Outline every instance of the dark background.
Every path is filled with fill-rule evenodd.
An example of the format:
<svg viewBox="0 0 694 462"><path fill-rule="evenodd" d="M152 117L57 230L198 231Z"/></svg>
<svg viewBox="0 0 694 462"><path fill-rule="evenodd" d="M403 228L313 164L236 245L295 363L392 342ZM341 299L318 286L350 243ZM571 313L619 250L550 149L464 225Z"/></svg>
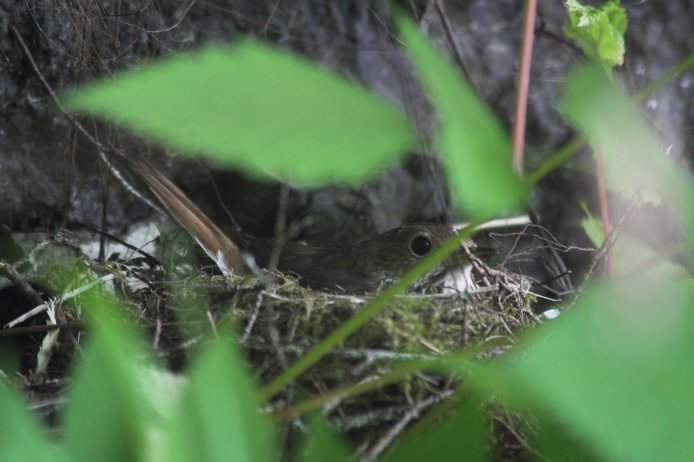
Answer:
<svg viewBox="0 0 694 462"><path fill-rule="evenodd" d="M363 84L403 108L425 135L431 133L436 123L393 33L387 1L256 0L252 1L0 1L0 231L54 230L78 221L121 235L131 224L152 214L150 209L127 193L96 158L95 149L81 139L65 116L56 108L14 35L13 26L23 38L46 80L58 92L183 49L192 49L209 42L232 43L240 37L250 36L300 53ZM423 144L406 162L391 169L378 180L358 188L332 187L312 192L288 186L287 223L303 220L297 236L312 242L328 240L351 241L381 232L406 222L464 220L451 211L432 147ZM452 2L402 0L398 3L419 20L424 31L449 55L459 54L473 84L508 129L511 125L524 2L511 0ZM216 170L196 162L171 159L164 151L114 127L85 118L84 123L102 143L114 145L140 155L152 156L220 225L230 224L223 203L246 230L263 237L273 235L281 185L251 182L234 172ZM568 71L584 58L579 50L561 36L566 13L561 2L541 2L536 32L528 114L526 170L530 170L572 136L555 107ZM626 63L616 71L618 78L630 92L642 88L662 72L694 52L694 2L690 0L623 2L629 18ZM591 154L584 151L540 183L532 193L533 214L563 245L585 247L591 245L578 224L584 215L579 205L584 200L598 217ZM690 71L661 89L643 104L644 113L677 163L690 168L694 151L694 73ZM562 255L570 267L585 268L593 256L581 251Z"/></svg>

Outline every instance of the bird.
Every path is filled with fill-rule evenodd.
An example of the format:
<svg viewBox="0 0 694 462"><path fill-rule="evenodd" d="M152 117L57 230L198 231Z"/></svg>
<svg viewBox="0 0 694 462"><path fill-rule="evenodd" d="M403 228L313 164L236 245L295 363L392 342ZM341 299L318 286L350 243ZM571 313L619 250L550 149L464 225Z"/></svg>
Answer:
<svg viewBox="0 0 694 462"><path fill-rule="evenodd" d="M451 225L424 222L404 225L355 243L346 244L340 243L318 246L314 246L294 241L282 242L275 268L284 274L289 274L298 278L300 284L314 289L347 293L360 293L376 291L397 281L428 254L457 233ZM225 232L200 210L183 191L149 160L120 153L117 157L117 166L138 177L171 218L187 231L224 274L243 274L249 272L249 266L268 267L278 246L275 239L259 238L244 232L238 228ZM477 249L472 240L465 240L453 255L430 271L423 278L419 285L440 282L452 271L462 271L468 286L471 282L470 273L472 265L470 255L485 258L494 252L489 249ZM249 265L248 257L253 258L253 264Z"/></svg>

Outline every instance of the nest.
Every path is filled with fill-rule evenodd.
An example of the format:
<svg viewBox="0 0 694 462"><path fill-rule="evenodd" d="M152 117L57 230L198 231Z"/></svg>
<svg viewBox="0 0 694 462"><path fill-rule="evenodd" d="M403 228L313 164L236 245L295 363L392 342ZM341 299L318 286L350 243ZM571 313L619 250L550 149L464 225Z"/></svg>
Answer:
<svg viewBox="0 0 694 462"><path fill-rule="evenodd" d="M179 372L185 365L191 352L215 331L230 326L247 353L250 365L261 383L267 383L371 301L376 295L356 296L334 294L307 289L282 274L265 272L259 277L223 277L177 263L167 269L149 264L143 259L120 260L117 254L107 261L90 261L75 251L73 264L96 276L123 299L125 308L149 336L149 341L170 371ZM404 361L429 359L474 345L481 356L496 356L515 344L518 331L538 322L532 311L533 300L528 279L477 263L472 271L478 287L467 292L410 293L396 296L388 306L270 402L270 412L277 412L297 401L297 396L318 396L344 386L377 380ZM401 381L357 396L336 397L322 406L322 412L332 424L356 443L365 457L384 447L402 428L452 393L456 386L455 379L435 374L415 373ZM77 328L60 329L47 367L43 366L40 374L31 374L35 366L26 371L25 387L38 406L59 403L78 341L77 331L84 328L79 310L67 309L56 299L52 322ZM285 426L285 446L292 446L301 421L288 419ZM64 266L44 261L39 264L53 272ZM34 338L36 347L41 344L44 333Z"/></svg>

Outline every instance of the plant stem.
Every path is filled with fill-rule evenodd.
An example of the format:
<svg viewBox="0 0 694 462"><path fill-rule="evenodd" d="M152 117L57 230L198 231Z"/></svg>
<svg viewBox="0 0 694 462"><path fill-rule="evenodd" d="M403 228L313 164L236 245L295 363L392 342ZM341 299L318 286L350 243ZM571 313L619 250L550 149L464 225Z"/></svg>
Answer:
<svg viewBox="0 0 694 462"><path fill-rule="evenodd" d="M586 144L586 138L579 136L574 138L563 146L554 154L545 160L531 173L524 178L529 185L534 185L577 152L580 148Z"/></svg>
<svg viewBox="0 0 694 462"><path fill-rule="evenodd" d="M694 55L690 55L690 56L681 61L677 64L661 74L647 86L635 94L633 98L637 103L641 103L647 98L666 84L686 71L694 67Z"/></svg>
<svg viewBox="0 0 694 462"><path fill-rule="evenodd" d="M525 9L523 35L520 54L519 71L517 82L517 95L515 111L515 117L513 137L513 168L520 177L523 173L523 158L527 112L528 92L532 59L532 51L537 4L537 0L527 0Z"/></svg>
<svg viewBox="0 0 694 462"><path fill-rule="evenodd" d="M605 178L602 151L599 146L595 146L596 178L598 188L599 202L603 231L605 238L610 235L611 231L609 208ZM614 259L614 255L611 248L609 248L607 253L608 265L608 276L613 279L615 272Z"/></svg>

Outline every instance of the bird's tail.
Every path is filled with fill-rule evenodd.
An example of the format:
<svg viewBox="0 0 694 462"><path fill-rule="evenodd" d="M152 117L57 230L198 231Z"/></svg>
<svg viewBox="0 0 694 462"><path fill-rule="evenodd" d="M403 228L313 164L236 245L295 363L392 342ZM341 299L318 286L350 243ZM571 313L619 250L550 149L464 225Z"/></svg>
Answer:
<svg viewBox="0 0 694 462"><path fill-rule="evenodd" d="M132 158L119 155L118 164L125 163L128 170L142 181L161 204L170 217L179 223L196 241L205 252L216 264L223 274L236 273L244 273L246 269L238 244L229 237L201 210L189 199L187 195L158 169L145 159Z"/></svg>

